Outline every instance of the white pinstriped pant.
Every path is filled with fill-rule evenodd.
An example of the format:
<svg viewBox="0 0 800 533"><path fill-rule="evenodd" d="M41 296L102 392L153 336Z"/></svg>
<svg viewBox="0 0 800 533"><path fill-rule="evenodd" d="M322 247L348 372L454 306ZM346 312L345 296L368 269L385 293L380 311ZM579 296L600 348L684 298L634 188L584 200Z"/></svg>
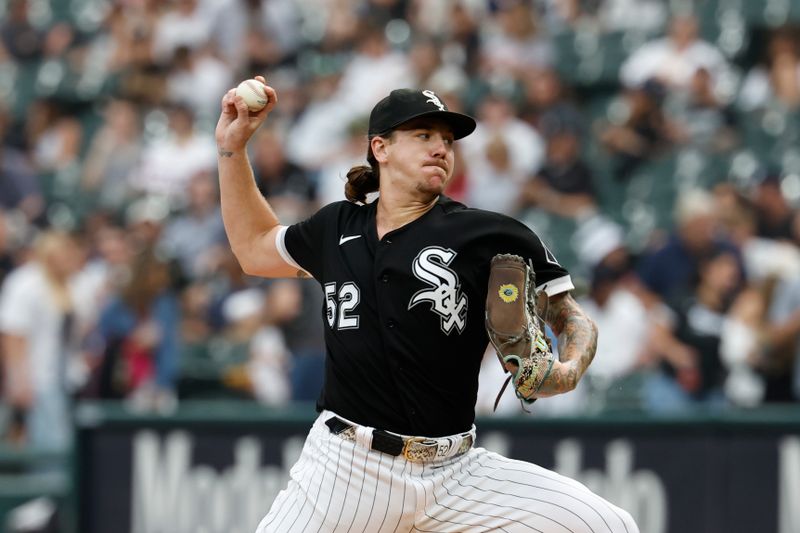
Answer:
<svg viewBox="0 0 800 533"><path fill-rule="evenodd" d="M484 531L558 533L638 533L638 528L629 514L593 493L579 482L530 463L509 459L481 448L474 448L462 456L423 463L416 463L365 448L331 433L324 423L333 413L323 412L312 427L299 460L291 469L288 487L278 494L269 512L258 526L256 533L357 532L371 533L410 532L467 533Z"/></svg>

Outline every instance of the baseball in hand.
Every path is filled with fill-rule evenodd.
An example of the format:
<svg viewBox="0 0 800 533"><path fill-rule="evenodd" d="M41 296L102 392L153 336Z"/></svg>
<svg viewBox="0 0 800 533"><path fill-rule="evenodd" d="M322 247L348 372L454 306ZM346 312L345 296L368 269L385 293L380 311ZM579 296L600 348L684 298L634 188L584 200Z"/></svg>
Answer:
<svg viewBox="0 0 800 533"><path fill-rule="evenodd" d="M257 112L264 108L268 102L268 98L265 92L265 85L256 79L249 79L240 83L236 89L235 94L242 97L251 112Z"/></svg>

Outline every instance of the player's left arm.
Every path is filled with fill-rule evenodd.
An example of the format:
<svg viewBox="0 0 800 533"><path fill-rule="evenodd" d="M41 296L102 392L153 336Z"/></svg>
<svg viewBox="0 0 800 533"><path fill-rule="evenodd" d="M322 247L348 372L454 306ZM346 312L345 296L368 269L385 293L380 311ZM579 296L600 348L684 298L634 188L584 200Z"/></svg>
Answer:
<svg viewBox="0 0 800 533"><path fill-rule="evenodd" d="M543 381L535 396L545 397L568 392L574 389L593 359L597 348L598 329L595 324L580 307L569 292L564 292L549 297L548 305L543 317L557 337L559 355L550 372Z"/></svg>

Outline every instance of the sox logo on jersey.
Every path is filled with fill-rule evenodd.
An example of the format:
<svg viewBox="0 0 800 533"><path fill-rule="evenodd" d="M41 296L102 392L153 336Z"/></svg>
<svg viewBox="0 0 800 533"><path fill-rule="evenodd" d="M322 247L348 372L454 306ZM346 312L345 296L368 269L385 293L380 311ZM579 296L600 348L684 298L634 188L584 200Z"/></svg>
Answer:
<svg viewBox="0 0 800 533"><path fill-rule="evenodd" d="M441 330L449 336L455 326L462 333L466 324L466 314L468 302L467 296L460 290L460 281L457 273L448 267L457 254L453 250L435 246L424 248L413 261L413 273L419 279L429 284L432 288L423 289L414 294L409 303L408 310L422 302L431 302L431 310L441 317Z"/></svg>

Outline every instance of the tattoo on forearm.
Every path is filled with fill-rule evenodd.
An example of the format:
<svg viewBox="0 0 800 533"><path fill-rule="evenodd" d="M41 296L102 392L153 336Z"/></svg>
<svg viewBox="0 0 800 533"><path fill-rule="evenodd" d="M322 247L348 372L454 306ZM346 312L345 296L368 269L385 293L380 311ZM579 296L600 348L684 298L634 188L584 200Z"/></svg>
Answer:
<svg viewBox="0 0 800 533"><path fill-rule="evenodd" d="M558 337L559 345L559 362L542 385L540 392L547 394L556 394L573 390L593 359L597 348L597 329L594 323L583 311L569 294L551 301L545 319Z"/></svg>
<svg viewBox="0 0 800 533"><path fill-rule="evenodd" d="M224 150L222 147L218 147L218 155L222 157L231 157L233 154L233 152Z"/></svg>

